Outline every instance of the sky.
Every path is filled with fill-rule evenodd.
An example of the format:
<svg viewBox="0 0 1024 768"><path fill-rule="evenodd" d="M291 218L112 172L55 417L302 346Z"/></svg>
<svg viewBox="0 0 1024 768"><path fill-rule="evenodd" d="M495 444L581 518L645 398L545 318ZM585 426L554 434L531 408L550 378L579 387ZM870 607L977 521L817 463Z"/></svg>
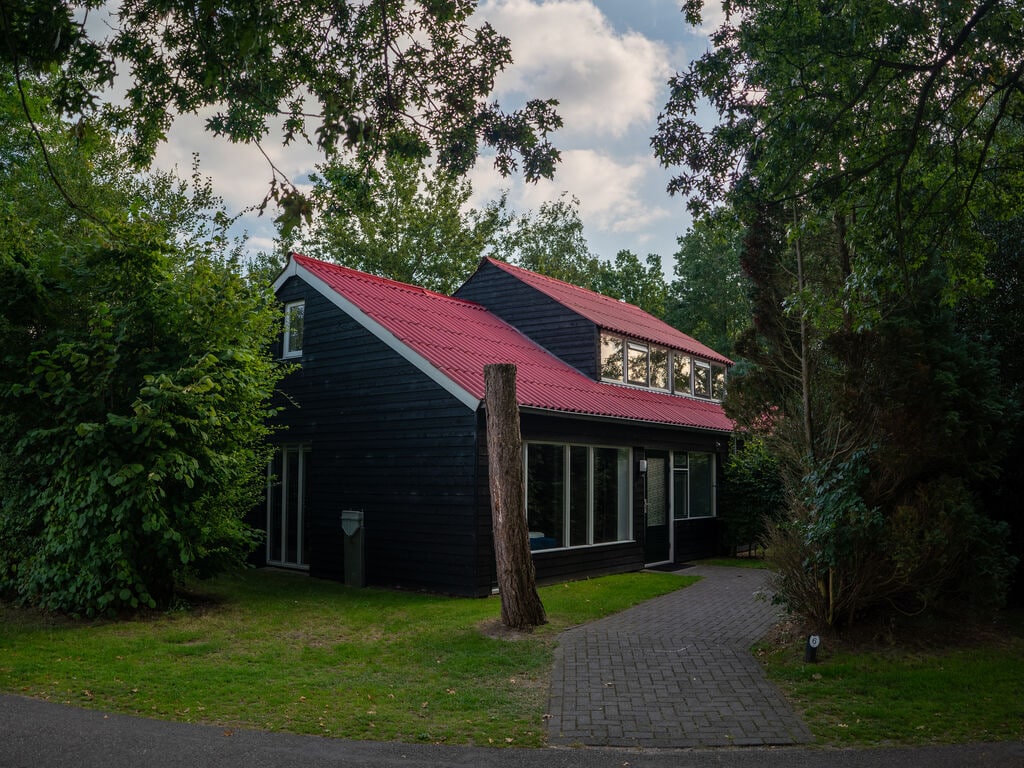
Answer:
<svg viewBox="0 0 1024 768"><path fill-rule="evenodd" d="M499 176L488 157L481 157L469 176L475 194L469 203L480 208L507 189L509 202L516 212L536 211L545 202L567 193L577 199L590 251L603 260L613 260L618 250L629 249L642 258L651 253L661 255L666 276L670 276L678 239L691 224L683 199L665 192L671 172L660 167L651 150L650 139L657 129L657 116L668 99L668 79L707 49L706 31L689 28L680 10L680 0L480 0L475 20L486 21L511 41L513 64L499 75L492 97L507 111L517 108L530 98L557 98L564 126L551 137L563 157L553 180L527 184L520 178ZM193 151L200 154L201 172L213 178L215 188L233 212L258 204L269 187L270 169L255 147L236 146L204 136L201 116L185 116L178 118L157 158L158 166L189 172ZM320 159L311 147L282 148L268 136L264 149L293 182L301 184ZM275 232L269 211L263 216L245 215L240 225L249 235L248 249L254 251L273 248Z"/></svg>

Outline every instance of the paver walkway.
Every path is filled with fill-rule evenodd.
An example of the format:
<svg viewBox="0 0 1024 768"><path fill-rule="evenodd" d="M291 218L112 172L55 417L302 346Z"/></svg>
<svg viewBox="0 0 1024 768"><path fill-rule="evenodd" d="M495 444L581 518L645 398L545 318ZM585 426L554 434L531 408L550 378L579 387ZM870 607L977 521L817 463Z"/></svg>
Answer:
<svg viewBox="0 0 1024 768"><path fill-rule="evenodd" d="M811 742L811 734L774 685L767 681L749 648L780 616L766 593L768 572L754 569L696 566L684 573L703 577L694 585L602 620L570 630L562 635L554 664L549 711L549 744L665 748L741 745L790 745Z"/></svg>

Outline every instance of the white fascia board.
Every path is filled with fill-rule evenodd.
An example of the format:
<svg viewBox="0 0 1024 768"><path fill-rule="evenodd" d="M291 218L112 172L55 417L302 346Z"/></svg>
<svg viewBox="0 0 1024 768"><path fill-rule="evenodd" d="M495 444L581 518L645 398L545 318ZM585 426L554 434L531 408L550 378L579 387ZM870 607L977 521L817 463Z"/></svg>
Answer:
<svg viewBox="0 0 1024 768"><path fill-rule="evenodd" d="M399 339L390 331L315 275L291 259L288 266L274 283L275 293L290 276L297 276L317 291L343 312L436 383L472 411L478 411L481 401L439 370L426 359Z"/></svg>
<svg viewBox="0 0 1024 768"><path fill-rule="evenodd" d="M290 277L298 275L299 268L294 259L290 254L286 266L273 283L273 288L275 295Z"/></svg>

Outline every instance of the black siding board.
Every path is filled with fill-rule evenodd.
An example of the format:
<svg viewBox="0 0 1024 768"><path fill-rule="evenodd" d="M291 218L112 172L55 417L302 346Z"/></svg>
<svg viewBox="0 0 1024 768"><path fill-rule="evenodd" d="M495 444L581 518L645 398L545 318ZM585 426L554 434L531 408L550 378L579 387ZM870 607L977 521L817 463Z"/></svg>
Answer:
<svg viewBox="0 0 1024 768"><path fill-rule="evenodd" d="M720 553L720 545L719 522L717 518L695 518L687 520L675 520L675 537L674 562L679 563L715 556Z"/></svg>
<svg viewBox="0 0 1024 768"><path fill-rule="evenodd" d="M610 545L587 547L535 553L533 557L539 585L603 575L636 571L644 567L644 553L642 545L638 542L626 542Z"/></svg>
<svg viewBox="0 0 1024 768"><path fill-rule="evenodd" d="M311 444L308 528L312 538L311 575L341 579L344 573L341 513L344 509L364 510L366 583L473 596L490 590L490 580L481 586L476 572L477 534L477 415L314 290L293 278L278 293L282 302L305 298L305 336L301 366L283 381L277 403L284 408L273 421L284 429L275 435L275 443L307 443Z"/></svg>
<svg viewBox="0 0 1024 768"><path fill-rule="evenodd" d="M484 261L476 272L456 292L454 296L479 303L556 356L591 378L597 378L599 330L595 324L501 269Z"/></svg>

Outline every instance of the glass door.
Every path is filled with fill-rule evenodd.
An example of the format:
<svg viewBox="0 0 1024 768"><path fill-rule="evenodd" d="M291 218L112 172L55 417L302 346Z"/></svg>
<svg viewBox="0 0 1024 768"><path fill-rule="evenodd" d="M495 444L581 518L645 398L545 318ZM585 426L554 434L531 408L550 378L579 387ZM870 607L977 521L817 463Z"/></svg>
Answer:
<svg viewBox="0 0 1024 768"><path fill-rule="evenodd" d="M667 562L671 560L671 540L670 529L672 517L670 513L669 490L668 453L650 451L647 453L645 561L649 565Z"/></svg>

